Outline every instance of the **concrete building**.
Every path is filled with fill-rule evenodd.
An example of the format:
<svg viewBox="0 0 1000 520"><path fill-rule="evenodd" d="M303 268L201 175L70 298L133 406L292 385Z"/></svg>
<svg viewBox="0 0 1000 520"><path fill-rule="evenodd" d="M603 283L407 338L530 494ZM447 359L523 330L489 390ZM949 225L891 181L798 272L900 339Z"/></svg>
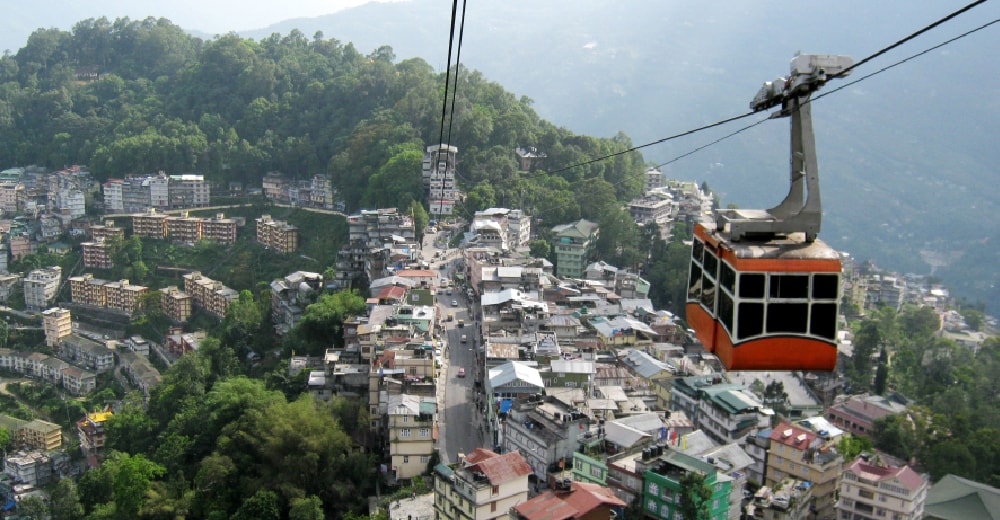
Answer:
<svg viewBox="0 0 1000 520"><path fill-rule="evenodd" d="M81 245L84 267L88 269L110 269L114 267L114 263L109 244L105 239L101 238L94 241L83 242Z"/></svg>
<svg viewBox="0 0 1000 520"><path fill-rule="evenodd" d="M105 423L114 415L109 406L102 411L96 411L85 415L85 417L77 422L77 431L80 443L81 452L87 461L89 467L93 468L99 466L105 455L105 442L106 438Z"/></svg>
<svg viewBox="0 0 1000 520"><path fill-rule="evenodd" d="M862 395L838 396L833 404L826 409L825 416L833 424L855 435L870 437L876 420L892 415L905 412L906 408L904 404L888 399L882 396L864 394Z"/></svg>
<svg viewBox="0 0 1000 520"><path fill-rule="evenodd" d="M430 459L435 450L434 418L437 406L435 396L421 396L406 394L388 395L385 419L389 454L396 479L407 480L422 474L427 470Z"/></svg>
<svg viewBox="0 0 1000 520"><path fill-rule="evenodd" d="M554 240L553 248L556 258L556 276L563 278L578 278L582 277L584 270L594 250L599 233L599 226L595 223L582 219L574 223L557 226L553 228Z"/></svg>
<svg viewBox="0 0 1000 520"><path fill-rule="evenodd" d="M816 512L818 519L835 516L834 504L838 478L842 471L843 459L836 451L830 441L813 432L797 427L786 421L773 429L770 437L771 445L768 455L765 483L772 488L787 478L794 478L812 483L813 502L812 507Z"/></svg>
<svg viewBox="0 0 1000 520"><path fill-rule="evenodd" d="M105 213L115 214L124 212L123 187L123 179L109 179L102 184L105 209Z"/></svg>
<svg viewBox="0 0 1000 520"><path fill-rule="evenodd" d="M86 272L84 276L70 277L71 301L75 303L118 310L131 316L137 312L141 303L141 297L148 292L148 287L129 284L129 280L110 281L94 278L92 274Z"/></svg>
<svg viewBox="0 0 1000 520"><path fill-rule="evenodd" d="M288 275L284 278L272 281L270 285L272 318L276 331L279 335L287 334L298 322L306 306L315 300L322 288L323 278L321 274L313 272L298 271Z"/></svg>
<svg viewBox="0 0 1000 520"><path fill-rule="evenodd" d="M264 215L256 219L257 228L256 233L257 242L264 246L275 250L282 253L291 253L297 250L299 237L298 228L284 221L279 220L275 220L269 215Z"/></svg>
<svg viewBox="0 0 1000 520"><path fill-rule="evenodd" d="M235 243L237 238L237 231L238 223L236 219L230 218L226 218L221 212L212 218L205 218L201 220L201 239L224 245L230 245Z"/></svg>
<svg viewBox="0 0 1000 520"><path fill-rule="evenodd" d="M72 333L72 322L70 310L58 307L54 307L42 312L43 329L45 334L46 341L46 345L50 347L58 347L63 342L61 340Z"/></svg>
<svg viewBox="0 0 1000 520"><path fill-rule="evenodd" d="M429 214L433 216L452 215L459 198L459 192L456 182L456 169L458 148L450 145L433 145L427 147L422 166L422 174L427 195Z"/></svg>
<svg viewBox="0 0 1000 520"><path fill-rule="evenodd" d="M729 520L729 499L731 492L731 478L721 473L711 464L677 451L666 449L654 448L646 464L647 468L643 474L643 511L646 517L667 520L678 518L681 492L681 481L685 475L692 472L701 475L712 491L709 501L707 519L718 520Z"/></svg>
<svg viewBox="0 0 1000 520"><path fill-rule="evenodd" d="M30 452L20 452L9 455L4 459L4 473L10 476L12 482L38 487L42 487L52 481L52 462L50 457L40 451L32 451Z"/></svg>
<svg viewBox="0 0 1000 520"><path fill-rule="evenodd" d="M211 192L209 183L205 182L203 174L184 174L170 175L168 178L168 185L169 205L174 208L182 208L207 207L210 203L210 198Z"/></svg>
<svg viewBox="0 0 1000 520"><path fill-rule="evenodd" d="M133 234L140 237L161 240L167 237L166 226L166 222L168 215L161 213L154 209L148 209L143 213L133 215Z"/></svg>
<svg viewBox="0 0 1000 520"><path fill-rule="evenodd" d="M481 520L506 519L513 507L526 501L528 497L528 475L532 472L521 455L515 452L499 455L489 450L478 448L452 467L441 464L435 467L434 494L434 504L435 518L439 520Z"/></svg>
<svg viewBox="0 0 1000 520"><path fill-rule="evenodd" d="M99 373L113 369L115 365L113 351L102 344L98 342L77 334L71 334L63 338L62 354L65 358L73 361L82 367L92 369Z"/></svg>
<svg viewBox="0 0 1000 520"><path fill-rule="evenodd" d="M929 487L928 479L922 476L909 467L880 466L870 462L868 455L862 455L846 466L839 487L839 498L836 506L838 513L837 518L844 520L876 520L884 518L898 520L918 520L924 517L924 507Z"/></svg>
<svg viewBox="0 0 1000 520"><path fill-rule="evenodd" d="M561 483L555 488L514 507L510 517L515 520L549 520L554 519L611 520L617 518L615 508L620 509L629 505L613 495L609 488L590 483L572 482L568 485Z"/></svg>
<svg viewBox="0 0 1000 520"><path fill-rule="evenodd" d="M187 321L190 317L193 311L192 297L175 286L169 286L160 290L161 296L161 307L165 315L173 321L179 323Z"/></svg>
<svg viewBox="0 0 1000 520"><path fill-rule="evenodd" d="M193 304L221 319L225 317L230 304L238 299L239 295L237 291L225 286L220 282L204 276L198 270L184 275L184 292L191 296Z"/></svg>
<svg viewBox="0 0 1000 520"><path fill-rule="evenodd" d="M30 271L28 275L24 280L24 295L26 307L30 310L39 311L48 307L55 296L61 281L61 267L55 266Z"/></svg>

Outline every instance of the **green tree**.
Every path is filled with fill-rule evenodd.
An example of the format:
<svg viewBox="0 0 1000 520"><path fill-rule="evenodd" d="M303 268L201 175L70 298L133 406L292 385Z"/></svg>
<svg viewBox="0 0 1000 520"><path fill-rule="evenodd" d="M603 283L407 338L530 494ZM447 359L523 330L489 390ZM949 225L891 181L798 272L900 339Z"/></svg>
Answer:
<svg viewBox="0 0 1000 520"><path fill-rule="evenodd" d="M875 376L873 387L873 392L878 395L884 395L886 391L888 382L889 369L888 362L889 364L888 352L884 346L881 350Z"/></svg>
<svg viewBox="0 0 1000 520"><path fill-rule="evenodd" d="M78 492L76 484L73 479L64 478L59 481L54 488L51 494L51 515L53 520L81 520L84 516L84 510Z"/></svg>
<svg viewBox="0 0 1000 520"><path fill-rule="evenodd" d="M533 240L529 242L529 252L532 257L542 259L547 259L551 252L551 246L547 240Z"/></svg>
<svg viewBox="0 0 1000 520"><path fill-rule="evenodd" d="M243 503L232 517L232 520L279 520L281 517L281 511L280 502L277 494L272 491L264 490L260 490Z"/></svg>
<svg viewBox="0 0 1000 520"><path fill-rule="evenodd" d="M848 378L858 389L867 389L871 384L873 373L872 359L875 352L882 346L882 333L879 326L880 321L866 320L861 323L859 331L855 335L853 342L853 350Z"/></svg>
<svg viewBox="0 0 1000 520"><path fill-rule="evenodd" d="M125 519L136 519L145 501L153 479L163 475L164 468L140 455L130 455L115 451L109 461L114 465L116 473L113 483L113 494L116 511L119 517Z"/></svg>
<svg viewBox="0 0 1000 520"><path fill-rule="evenodd" d="M43 520L49 517L49 509L44 500L37 496L29 496L20 500L17 505L18 517L27 520Z"/></svg>
<svg viewBox="0 0 1000 520"><path fill-rule="evenodd" d="M680 497L678 510L684 520L708 520L710 511L712 489L706 482L705 476L693 471L689 471L680 477Z"/></svg>
<svg viewBox="0 0 1000 520"><path fill-rule="evenodd" d="M874 448L872 441L868 437L860 436L841 435L837 443L837 450L843 457L845 461L853 461L860 453L869 452Z"/></svg>
<svg viewBox="0 0 1000 520"><path fill-rule="evenodd" d="M0 450L5 454L11 446L11 440L12 440L10 431L6 428L0 428Z"/></svg>
<svg viewBox="0 0 1000 520"><path fill-rule="evenodd" d="M342 326L345 319L365 312L365 300L352 289L331 294L325 294L315 303L307 306L298 325L294 328L293 335L297 343L303 345L308 354L318 354L327 348L341 345L343 341Z"/></svg>
<svg viewBox="0 0 1000 520"><path fill-rule="evenodd" d="M303 498L293 498L290 503L289 514L289 520L322 520L325 518L322 506L322 501L316 496L311 495Z"/></svg>

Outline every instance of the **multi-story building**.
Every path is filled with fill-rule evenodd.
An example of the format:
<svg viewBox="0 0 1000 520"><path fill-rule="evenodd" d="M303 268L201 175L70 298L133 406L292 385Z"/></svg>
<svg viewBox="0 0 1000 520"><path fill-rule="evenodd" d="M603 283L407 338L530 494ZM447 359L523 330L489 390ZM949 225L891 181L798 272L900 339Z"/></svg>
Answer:
<svg viewBox="0 0 1000 520"><path fill-rule="evenodd" d="M230 304L238 298L239 294L234 290L225 286L220 282L204 276L198 270L184 275L184 292L191 296L193 304L220 318L225 317Z"/></svg>
<svg viewBox="0 0 1000 520"><path fill-rule="evenodd" d="M272 317L276 331L279 335L283 335L290 331L298 322L306 306L313 301L318 293L322 289L323 279L321 274L312 272L298 271L288 275L284 278L272 281L270 285Z"/></svg>
<svg viewBox="0 0 1000 520"><path fill-rule="evenodd" d="M102 238L101 239L81 243L81 247L83 259L84 267L90 269L110 269L114 267L114 261L111 249L111 244Z"/></svg>
<svg viewBox="0 0 1000 520"><path fill-rule="evenodd" d="M163 210L170 207L170 187L171 182L168 176L162 170L156 175L147 177L145 183L148 187L150 207Z"/></svg>
<svg viewBox="0 0 1000 520"><path fill-rule="evenodd" d="M714 465L677 451L652 447L651 462L644 464L647 468L643 474L643 511L646 517L667 520L679 518L682 488L682 479L689 473L696 473L704 478L704 484L712 490L707 507L709 514L703 518L715 520L729 520L729 500L731 488L731 477L720 473Z"/></svg>
<svg viewBox="0 0 1000 520"><path fill-rule="evenodd" d="M79 396L88 394L96 389L96 374L92 372L76 367L70 366L62 370L62 385L73 394Z"/></svg>
<svg viewBox="0 0 1000 520"><path fill-rule="evenodd" d="M61 279L61 267L57 266L43 268L30 271L28 275L24 280L24 295L26 307L30 310L34 310L39 311L48 307L49 303L53 300L58 290Z"/></svg>
<svg viewBox="0 0 1000 520"><path fill-rule="evenodd" d="M297 250L299 237L298 228L284 221L279 220L275 220L269 215L262 215L260 218L256 219L257 227L256 237L258 242L264 246L275 250L282 253L291 253Z"/></svg>
<svg viewBox="0 0 1000 520"><path fill-rule="evenodd" d="M111 240L115 239L120 240L125 240L125 229L121 227L115 226L115 221L109 219L104 222L104 224L92 225L89 229L92 239L96 241L103 240Z"/></svg>
<svg viewBox="0 0 1000 520"><path fill-rule="evenodd" d="M787 478L794 478L812 483L813 503L811 507L815 510L818 518L826 518L834 516L834 501L837 488L837 479L842 470L843 459L835 450L832 442L811 431L800 428L788 422L784 422L772 430L770 437L771 445L768 455L765 483L772 488Z"/></svg>
<svg viewBox="0 0 1000 520"><path fill-rule="evenodd" d="M554 469L561 463L565 469L569 469L574 451L580 446L580 440L593 435L587 426L589 419L585 414L553 399L530 399L526 401L513 402L507 413L507 418L500 431L500 444L504 452L515 451L521 453L537 478L544 481L550 469Z"/></svg>
<svg viewBox="0 0 1000 520"><path fill-rule="evenodd" d="M665 182L665 177L660 169L653 167L649 167L644 174L644 180L643 193L647 194L664 186Z"/></svg>
<svg viewBox="0 0 1000 520"><path fill-rule="evenodd" d="M121 213L124 211L123 188L124 181L121 179L108 179L103 185L103 193L106 213Z"/></svg>
<svg viewBox="0 0 1000 520"><path fill-rule="evenodd" d="M201 238L205 240L224 245L230 245L235 243L237 238L237 220L232 218L226 218L221 212L212 218L206 218L201 220Z"/></svg>
<svg viewBox="0 0 1000 520"><path fill-rule="evenodd" d="M11 437L10 448L23 448L50 451L60 448L62 444L61 426L53 423L37 419L26 421L5 415L0 415L0 427L7 429Z"/></svg>
<svg viewBox="0 0 1000 520"><path fill-rule="evenodd" d="M557 226L553 228L554 240L554 251L556 258L556 276L563 278L580 278L594 250L599 234L599 226L595 223L582 219L574 223Z"/></svg>
<svg viewBox="0 0 1000 520"><path fill-rule="evenodd" d="M148 238L161 240L166 237L166 223L168 216L153 209L148 209L143 213L133 215L133 234L143 238Z"/></svg>
<svg viewBox="0 0 1000 520"><path fill-rule="evenodd" d="M460 194L455 181L458 147L438 144L427 147L423 160L422 173L424 184L427 189L427 197L430 215L438 216L443 215L452 215Z"/></svg>
<svg viewBox="0 0 1000 520"><path fill-rule="evenodd" d="M169 192L169 205L174 208L207 207L210 202L210 184L205 182L203 174L180 174L178 175L170 175L168 179Z"/></svg>
<svg viewBox="0 0 1000 520"><path fill-rule="evenodd" d="M278 201L283 201L287 202L288 198L287 190L289 182L285 176L279 172L267 172L262 180L262 190L266 199Z"/></svg>
<svg viewBox="0 0 1000 520"><path fill-rule="evenodd" d="M475 213L469 229L475 236L476 247L489 247L504 251L518 250L527 247L530 237L530 218L520 210L512 210L504 208L490 208Z"/></svg>
<svg viewBox="0 0 1000 520"><path fill-rule="evenodd" d="M166 237L173 242L188 244L193 244L202 239L202 218L183 216L168 216L165 222L166 226Z"/></svg>
<svg viewBox="0 0 1000 520"><path fill-rule="evenodd" d="M169 286L160 290L161 296L161 307L165 315L173 321L178 323L187 321L190 317L192 313L192 297L175 286Z"/></svg>
<svg viewBox="0 0 1000 520"><path fill-rule="evenodd" d="M78 435L80 442L80 448L83 455L87 461L89 467L97 467L103 459L105 454L105 442L106 438L105 423L114 415L110 406L101 411L89 413L82 419L77 422Z"/></svg>
<svg viewBox="0 0 1000 520"><path fill-rule="evenodd" d="M419 245L415 243L415 231L412 217L393 208L385 208L373 210L362 210L358 213L347 217L349 232L349 240L337 254L336 269L336 276L332 283L343 288L350 287L354 280L366 277L370 280L376 280L386 276L386 267L390 265L388 255L402 252L393 246L405 247L409 250L419 250Z"/></svg>
<svg viewBox="0 0 1000 520"><path fill-rule="evenodd" d="M332 207L334 203L334 191L331 176L326 174L315 174L311 180L310 193L310 203L315 206L319 207L328 208Z"/></svg>
<svg viewBox="0 0 1000 520"><path fill-rule="evenodd" d="M436 398L432 396L421 396L406 394L388 395L386 414L386 429L389 453L392 467L396 478L406 480L422 474L427 470L430 459L435 450L434 419L436 412Z"/></svg>
<svg viewBox="0 0 1000 520"><path fill-rule="evenodd" d="M519 171L526 172L530 172L534 171L542 166L547 156L546 152L541 152L535 147L527 146L529 147L518 147L515 151L515 155L518 161L518 165Z"/></svg>
<svg viewBox="0 0 1000 520"><path fill-rule="evenodd" d="M105 372L114 368L114 355L112 350L98 342L77 334L71 334L63 338L62 352L65 357L75 362L82 367L92 369L99 373Z"/></svg>
<svg viewBox="0 0 1000 520"><path fill-rule="evenodd" d="M148 288L144 286L133 285L126 279L118 281L110 281L94 278L90 272L83 275L70 278L71 300L74 303L114 309L132 316L138 311L141 303L141 297L148 292Z"/></svg>
<svg viewBox="0 0 1000 520"><path fill-rule="evenodd" d="M52 481L52 462L49 456L39 451L11 454L5 458L3 463L4 471L14 482L38 487L42 487Z"/></svg>
<svg viewBox="0 0 1000 520"><path fill-rule="evenodd" d="M54 307L42 312L43 329L45 334L46 341L46 345L50 347L56 347L62 344L62 339L72 333L72 322L70 310L58 307Z"/></svg>
<svg viewBox="0 0 1000 520"><path fill-rule="evenodd" d="M57 202L55 210L57 214L68 216L71 219L79 218L86 214L85 194L81 190L74 188L65 188L58 191Z"/></svg>
<svg viewBox="0 0 1000 520"><path fill-rule="evenodd" d="M453 467L442 465L435 466L434 495L435 518L441 520L480 520L507 519L510 509L528 499L528 477L531 473L531 469L519 453L512 452L499 455L492 451L478 447Z"/></svg>
<svg viewBox="0 0 1000 520"><path fill-rule="evenodd" d="M908 466L897 467L891 466L881 466L870 462L868 454L864 454L845 467L839 486L839 495L836 507L838 512L837 518L844 520L877 520L882 518L896 520L916 520L923 518L925 501L930 484L927 479Z"/></svg>

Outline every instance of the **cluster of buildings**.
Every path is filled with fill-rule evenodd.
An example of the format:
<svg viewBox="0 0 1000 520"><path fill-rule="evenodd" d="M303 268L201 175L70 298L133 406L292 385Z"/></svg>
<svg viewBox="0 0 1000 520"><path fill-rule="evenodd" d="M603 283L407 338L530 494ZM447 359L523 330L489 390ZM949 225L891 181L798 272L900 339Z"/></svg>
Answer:
<svg viewBox="0 0 1000 520"><path fill-rule="evenodd" d="M139 310L142 303L142 296L148 292L148 287L131 284L127 279L116 281L111 281L95 278L90 272L80 276L69 277L72 304L117 311L133 317Z"/></svg>
<svg viewBox="0 0 1000 520"><path fill-rule="evenodd" d="M348 242L338 251L335 267L335 279L328 282L337 289L350 288L362 278L374 280L386 277L391 270L404 267L418 261L420 246L416 241L413 217L394 208L372 210L363 210L347 217L348 231Z"/></svg>
<svg viewBox="0 0 1000 520"><path fill-rule="evenodd" d="M103 184L104 208L107 214L127 214L142 213L152 209L161 210L206 207L210 204L211 186L205 180L203 175L190 173L169 175L161 171L156 174L131 175L123 179L109 179Z"/></svg>
<svg viewBox="0 0 1000 520"><path fill-rule="evenodd" d="M262 190L264 197L277 203L343 210L343 203L335 200L336 192L333 188L331 177L325 174L317 174L308 179L291 179L279 172L268 172L262 179Z"/></svg>
<svg viewBox="0 0 1000 520"><path fill-rule="evenodd" d="M237 228L242 225L241 219L227 218L221 213L212 218L192 217L185 215L173 216L158 212L154 207L143 213L133 215L133 234L140 237L161 240L168 240L179 243L192 244L204 240L224 245L230 245L236 243L237 233Z"/></svg>

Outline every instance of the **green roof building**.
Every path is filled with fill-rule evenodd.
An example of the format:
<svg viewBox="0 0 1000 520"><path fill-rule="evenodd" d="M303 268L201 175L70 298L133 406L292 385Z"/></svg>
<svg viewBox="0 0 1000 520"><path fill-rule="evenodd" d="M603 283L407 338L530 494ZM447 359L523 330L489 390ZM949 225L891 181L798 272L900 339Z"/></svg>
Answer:
<svg viewBox="0 0 1000 520"><path fill-rule="evenodd" d="M668 449L661 455L652 460L644 474L643 495L643 509L647 517L668 520L680 517L679 511L682 492L681 479L690 472L694 472L705 477L705 483L713 490L708 504L706 516L699 516L699 520L729 520L729 498L732 479L727 475L718 473L716 467L686 454Z"/></svg>

